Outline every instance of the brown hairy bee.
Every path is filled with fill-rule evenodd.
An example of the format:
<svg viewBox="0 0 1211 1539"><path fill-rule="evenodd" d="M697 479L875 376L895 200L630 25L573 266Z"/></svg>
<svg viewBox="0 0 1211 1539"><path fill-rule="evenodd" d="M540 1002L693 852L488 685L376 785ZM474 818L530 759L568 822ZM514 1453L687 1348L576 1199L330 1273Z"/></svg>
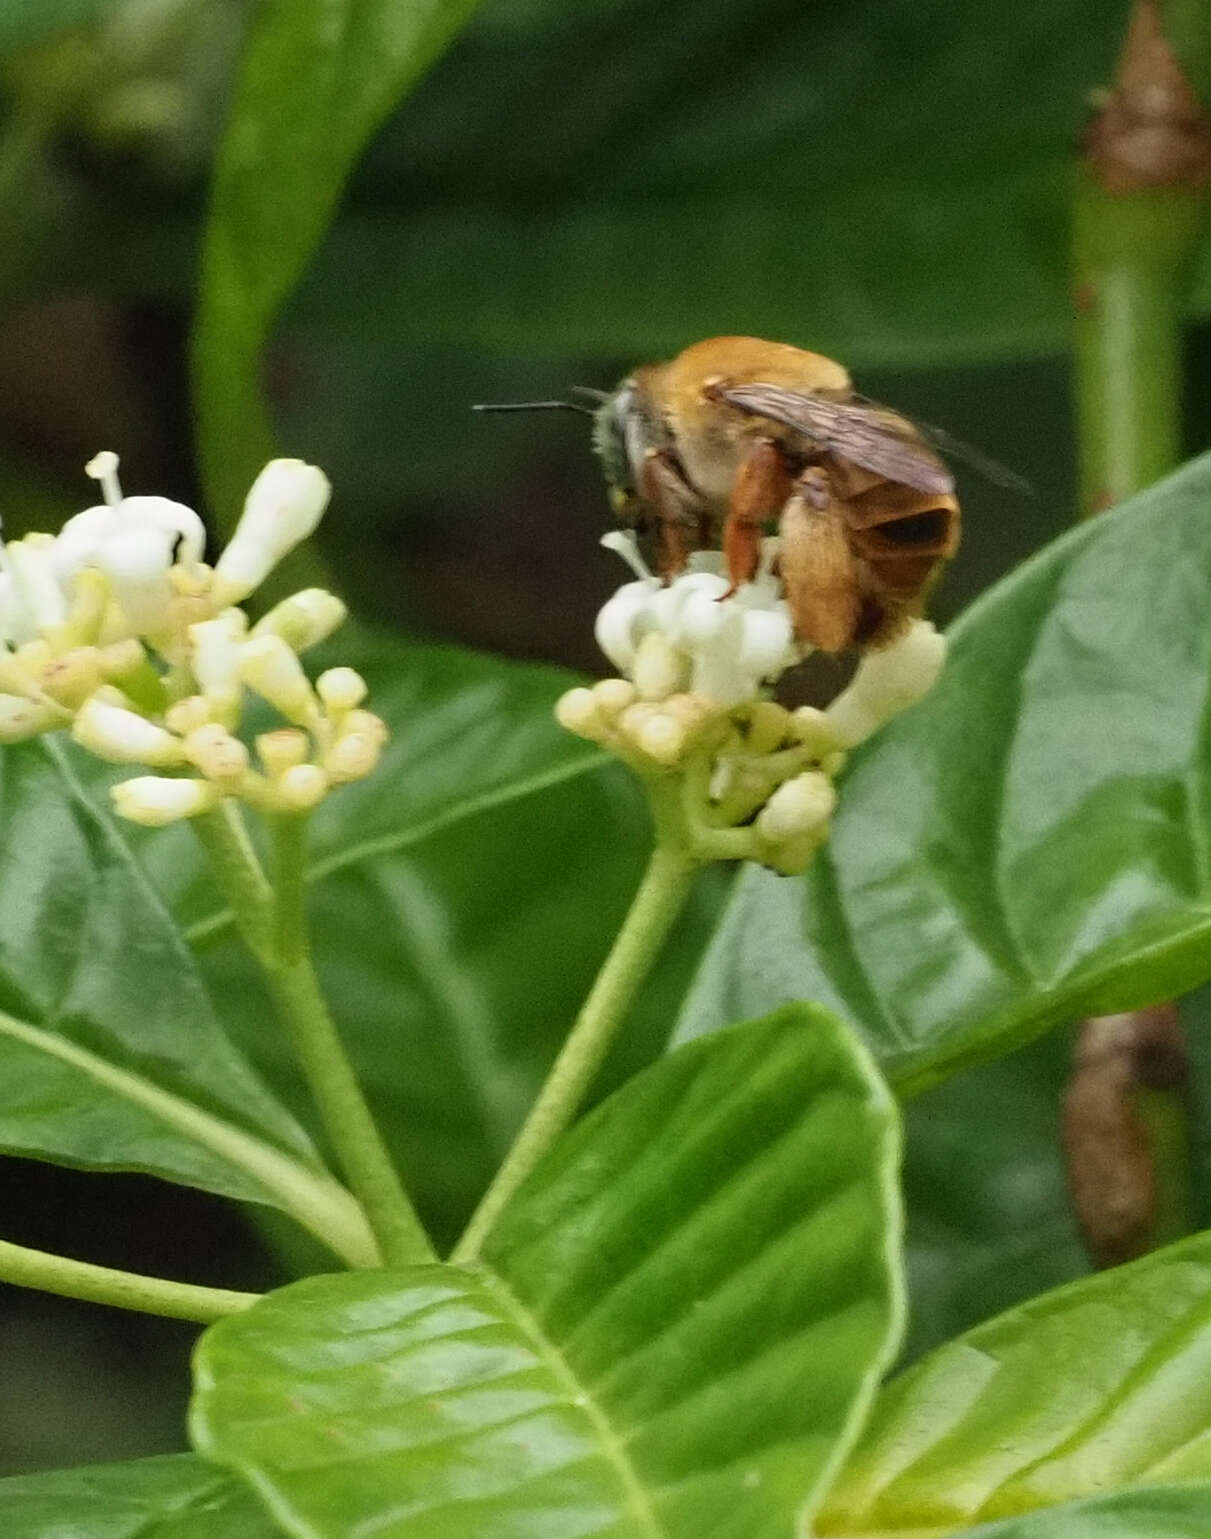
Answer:
<svg viewBox="0 0 1211 1539"><path fill-rule="evenodd" d="M694 344L671 361L636 369L594 411L594 446L603 462L613 505L622 521L657 533L662 574L669 578L682 570L692 550L721 547L733 586L749 580L757 573L762 533L773 525L780 537L778 565L797 635L812 646L834 654L850 646L877 647L893 638L920 609L937 570L958 546L960 521L952 475L911 422L855 394L848 371L826 356L749 337L718 337Z"/></svg>

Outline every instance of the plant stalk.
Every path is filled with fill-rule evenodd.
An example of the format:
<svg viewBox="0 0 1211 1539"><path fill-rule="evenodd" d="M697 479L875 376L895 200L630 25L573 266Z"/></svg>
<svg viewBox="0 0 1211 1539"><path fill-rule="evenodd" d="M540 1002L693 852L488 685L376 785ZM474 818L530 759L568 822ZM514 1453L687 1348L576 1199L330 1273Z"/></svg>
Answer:
<svg viewBox="0 0 1211 1539"><path fill-rule="evenodd" d="M1211 29L1206 6L1135 0L1115 81L1086 132L1074 199L1073 242L1075 378L1081 516L1091 516L1143 489L1174 469L1182 460L1182 327L1194 264L1206 229L1211 168L1211 123L1196 92L1211 61ZM1153 1086L1148 1077L1159 1020L1163 1016L1167 1062L1188 1064L1176 1012L1171 1006L1084 1021L1066 1102L1065 1131L1069 1188L1090 1249L1099 1264L1114 1264L1191 1231L1191 1134L1187 1085L1180 1075ZM1186 66L1200 60L1192 85Z"/></svg>
<svg viewBox="0 0 1211 1539"><path fill-rule="evenodd" d="M221 810L193 822L243 934L261 966L344 1175L364 1211L388 1265L433 1260L437 1257L394 1167L328 1011L310 957L304 914L305 818L294 816L273 819L274 881L266 880L238 813L226 804Z"/></svg>
<svg viewBox="0 0 1211 1539"><path fill-rule="evenodd" d="M475 1258L504 1207L547 1152L570 1125L620 1029L628 1009L687 900L700 861L679 843L658 841L629 912L576 1021L522 1129L453 1252L451 1260L464 1261Z"/></svg>
<svg viewBox="0 0 1211 1539"><path fill-rule="evenodd" d="M250 1307L260 1295L187 1284L87 1263L0 1240L0 1281L57 1295L131 1310L205 1324Z"/></svg>

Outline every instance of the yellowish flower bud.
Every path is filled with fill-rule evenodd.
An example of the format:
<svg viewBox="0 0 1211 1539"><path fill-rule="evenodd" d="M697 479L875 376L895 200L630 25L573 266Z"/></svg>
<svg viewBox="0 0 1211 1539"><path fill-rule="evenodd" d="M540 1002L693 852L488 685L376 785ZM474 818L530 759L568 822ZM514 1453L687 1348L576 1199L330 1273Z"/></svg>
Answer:
<svg viewBox="0 0 1211 1539"><path fill-rule="evenodd" d="M315 723L321 715L317 699L296 655L279 636L265 635L249 640L241 650L239 673L241 680L265 699L289 720L305 726Z"/></svg>
<svg viewBox="0 0 1211 1539"><path fill-rule="evenodd" d="M316 682L316 690L326 710L332 714L341 715L361 705L368 692L366 683L359 673L349 667L337 667L322 672Z"/></svg>
<svg viewBox="0 0 1211 1539"><path fill-rule="evenodd" d="M279 603L260 619L252 629L252 636L271 634L280 636L297 653L324 640L343 624L347 616L347 609L343 602L333 594L320 588L312 588L298 592Z"/></svg>
<svg viewBox="0 0 1211 1539"><path fill-rule="evenodd" d="M602 715L608 720L612 720L636 699L637 693L635 685L629 680L621 678L611 678L601 681L592 687L591 693Z"/></svg>
<svg viewBox="0 0 1211 1539"><path fill-rule="evenodd" d="M68 721L68 712L57 709L49 703L9 694L0 694L0 744L10 744L31 738L43 732L62 727Z"/></svg>
<svg viewBox="0 0 1211 1539"><path fill-rule="evenodd" d="M656 701L684 689L689 677L689 670L686 658L678 652L661 631L650 631L639 643L631 670L632 678L641 699Z"/></svg>
<svg viewBox="0 0 1211 1539"><path fill-rule="evenodd" d="M119 783L111 788L114 810L120 816L143 826L159 827L213 810L220 798L219 788L206 780L144 776Z"/></svg>
<svg viewBox="0 0 1211 1539"><path fill-rule="evenodd" d="M73 710L79 707L100 685L103 679L100 654L94 646L72 648L46 665L42 670L40 681L42 689L55 700Z"/></svg>
<svg viewBox="0 0 1211 1539"><path fill-rule="evenodd" d="M165 716L166 723L169 728L183 737L202 727L214 719L212 703L205 695L190 695L176 702L169 707Z"/></svg>
<svg viewBox="0 0 1211 1539"><path fill-rule="evenodd" d="M556 703L555 714L557 722L567 730L594 741L600 741L606 729L606 723L593 689L578 687L565 692Z"/></svg>
<svg viewBox="0 0 1211 1539"><path fill-rule="evenodd" d="M277 779L289 770L306 762L310 751L310 740L305 732L296 728L284 728L262 734L256 738L256 748L261 763L267 775L272 779Z"/></svg>
<svg viewBox="0 0 1211 1539"><path fill-rule="evenodd" d="M207 779L222 782L238 781L249 767L249 755L246 746L220 723L211 722L194 729L185 740L184 749L187 758Z"/></svg>
<svg viewBox="0 0 1211 1539"><path fill-rule="evenodd" d="M836 791L828 777L817 771L806 771L785 782L774 791L757 817L756 826L762 837L772 842L790 841L820 828L831 816L836 804Z"/></svg>
<svg viewBox="0 0 1211 1539"><path fill-rule="evenodd" d="M275 783L276 798L284 810L297 811L306 811L318 804L328 789L328 777L319 766L311 764L300 764L286 770Z"/></svg>

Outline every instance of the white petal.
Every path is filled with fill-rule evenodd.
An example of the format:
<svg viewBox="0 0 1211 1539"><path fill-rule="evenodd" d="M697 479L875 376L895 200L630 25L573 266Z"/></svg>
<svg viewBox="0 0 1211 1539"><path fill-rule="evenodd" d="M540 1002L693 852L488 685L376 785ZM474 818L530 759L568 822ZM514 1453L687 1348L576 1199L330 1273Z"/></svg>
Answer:
<svg viewBox="0 0 1211 1539"><path fill-rule="evenodd" d="M737 662L762 680L781 672L796 660L792 623L785 605L776 609L753 609L743 612L740 641L737 650Z"/></svg>
<svg viewBox="0 0 1211 1539"><path fill-rule="evenodd" d="M630 583L619 588L600 610L595 623L595 635L598 645L612 663L622 671L627 672L633 663L641 632L641 624L646 615L652 596L659 589L656 581L652 579Z"/></svg>
<svg viewBox="0 0 1211 1539"><path fill-rule="evenodd" d="M159 496L127 496L115 510L119 526L126 530L145 530L165 537L164 543L169 555L169 563L193 564L200 561L205 547L205 528L198 514L184 504Z"/></svg>

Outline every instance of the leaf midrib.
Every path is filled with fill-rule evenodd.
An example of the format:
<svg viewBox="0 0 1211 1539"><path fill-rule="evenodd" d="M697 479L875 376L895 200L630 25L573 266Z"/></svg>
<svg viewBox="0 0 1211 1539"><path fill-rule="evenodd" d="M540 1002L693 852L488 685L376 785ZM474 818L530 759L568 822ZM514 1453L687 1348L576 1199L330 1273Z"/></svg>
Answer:
<svg viewBox="0 0 1211 1539"><path fill-rule="evenodd" d="M673 1539L672 1535L656 1517L644 1488L626 1453L624 1443L596 1399L577 1378L570 1364L533 1315L501 1277L480 1261L466 1268L478 1279L502 1312L531 1343L553 1377L567 1393L569 1400L589 1421L601 1447L618 1478L631 1514L649 1539Z"/></svg>

